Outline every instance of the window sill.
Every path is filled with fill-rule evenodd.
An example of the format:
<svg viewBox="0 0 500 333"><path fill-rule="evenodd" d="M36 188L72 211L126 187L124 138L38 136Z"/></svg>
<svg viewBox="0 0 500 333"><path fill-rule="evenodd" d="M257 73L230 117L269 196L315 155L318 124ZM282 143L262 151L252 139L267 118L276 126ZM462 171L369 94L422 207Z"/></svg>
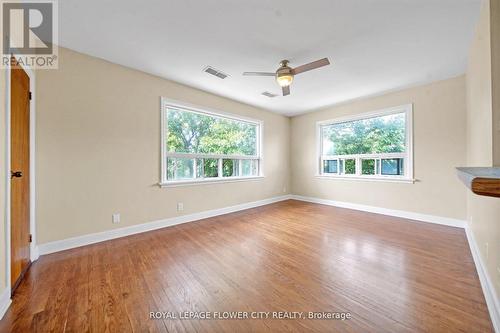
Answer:
<svg viewBox="0 0 500 333"><path fill-rule="evenodd" d="M191 180L185 180L173 181L161 182L158 184L161 188L168 187L177 187L197 185L216 184L227 183L262 180L265 176L254 176L250 177L236 177L218 178Z"/></svg>
<svg viewBox="0 0 500 333"><path fill-rule="evenodd" d="M350 176L342 175L338 176L332 175L316 175L315 177L320 179L337 180L341 180L364 181L386 182L405 183L410 183L412 184L416 182L416 179L386 177L356 176Z"/></svg>

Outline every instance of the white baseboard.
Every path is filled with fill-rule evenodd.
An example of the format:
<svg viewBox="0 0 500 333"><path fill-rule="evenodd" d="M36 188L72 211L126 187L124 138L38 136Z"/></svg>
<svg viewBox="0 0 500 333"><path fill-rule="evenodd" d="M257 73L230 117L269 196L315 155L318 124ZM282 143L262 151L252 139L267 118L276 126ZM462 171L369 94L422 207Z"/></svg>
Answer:
<svg viewBox="0 0 500 333"><path fill-rule="evenodd" d="M39 257L39 248L36 244L32 244L31 248L30 249L30 258L32 262L35 262Z"/></svg>
<svg viewBox="0 0 500 333"><path fill-rule="evenodd" d="M478 275L479 277L484 296L489 310L491 320L494 326L495 332L500 333L500 302L496 293L495 288L489 276L485 265L480 254L479 249L474 237L472 230L467 226L466 226L465 230Z"/></svg>
<svg viewBox="0 0 500 333"><path fill-rule="evenodd" d="M197 213L174 217L136 225L75 237L51 242L38 245L38 251L39 255L43 255L82 246L131 235L189 222L212 217L261 206L290 199L290 195L284 195L267 199L246 203L228 207L201 212Z"/></svg>
<svg viewBox="0 0 500 333"><path fill-rule="evenodd" d="M8 287L6 287L2 292L0 295L0 318L1 320L7 311L12 301L11 300L11 295L10 288Z"/></svg>
<svg viewBox="0 0 500 333"><path fill-rule="evenodd" d="M467 223L463 220L438 216L405 211L372 206L353 203L332 200L296 195L291 195L291 199L321 204L338 207L380 214L414 220L450 226L464 228Z"/></svg>

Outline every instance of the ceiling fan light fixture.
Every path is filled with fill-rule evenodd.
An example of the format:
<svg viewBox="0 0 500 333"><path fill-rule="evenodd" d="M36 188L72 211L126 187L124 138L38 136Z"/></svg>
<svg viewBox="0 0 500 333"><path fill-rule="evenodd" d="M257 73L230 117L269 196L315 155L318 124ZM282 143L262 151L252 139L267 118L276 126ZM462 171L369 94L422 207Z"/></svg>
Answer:
<svg viewBox="0 0 500 333"><path fill-rule="evenodd" d="M278 84L282 87L284 87L288 86L292 83L293 79L293 75L287 73L281 74L278 73L276 77L276 80Z"/></svg>

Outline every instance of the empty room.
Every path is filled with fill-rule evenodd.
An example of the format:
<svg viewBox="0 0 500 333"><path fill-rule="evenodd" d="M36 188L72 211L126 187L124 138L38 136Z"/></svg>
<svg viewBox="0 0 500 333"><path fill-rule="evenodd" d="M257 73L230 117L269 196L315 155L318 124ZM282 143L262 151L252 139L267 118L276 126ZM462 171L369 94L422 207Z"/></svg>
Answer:
<svg viewBox="0 0 500 333"><path fill-rule="evenodd" d="M500 333L500 0L262 0L246 1L224 0L31 0L0 0L1 57L0 70L0 332L485 332Z"/></svg>

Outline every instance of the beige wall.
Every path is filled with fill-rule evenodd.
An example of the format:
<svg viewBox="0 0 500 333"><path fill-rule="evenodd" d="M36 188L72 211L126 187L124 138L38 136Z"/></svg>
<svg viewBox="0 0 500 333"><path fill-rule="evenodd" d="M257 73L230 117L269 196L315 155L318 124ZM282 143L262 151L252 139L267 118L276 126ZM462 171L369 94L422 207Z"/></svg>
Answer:
<svg viewBox="0 0 500 333"><path fill-rule="evenodd" d="M466 75L467 97L467 138L468 158L467 165L472 166L493 166L493 145L500 146L500 142L494 139L492 134L493 122L493 95L500 99L500 90L491 88L493 80L500 80L500 73L492 71L492 55L490 42L493 38L490 29L490 20L494 20L490 13L489 2L484 0L481 12L480 19L476 29L476 34L470 50L468 67ZM500 296L500 271L496 271L500 268L500 198L490 198L476 195L468 191L467 199L468 215L468 223L474 235L491 280L495 286L499 298ZM497 11L496 21L500 22Z"/></svg>
<svg viewBox="0 0 500 333"><path fill-rule="evenodd" d="M6 128L5 124L6 116L5 112L6 104L6 70L0 68L0 291L1 293L6 286L6 272L5 268L6 262L6 251L5 216L6 212L5 208L6 192L6 186L5 182L6 178L5 172L6 168L6 159L5 161L6 153L5 149L6 147Z"/></svg>
<svg viewBox="0 0 500 333"><path fill-rule="evenodd" d="M456 78L385 95L361 100L292 118L292 138L291 143L292 169L292 190L294 194L367 205L460 219L465 219L465 189L456 177L455 166L465 165L465 81L462 75ZM314 177L317 169L316 146L316 122L344 116L357 114L410 103L414 105L413 119L414 135L414 177L418 180L415 184L380 182L320 179Z"/></svg>
<svg viewBox="0 0 500 333"><path fill-rule="evenodd" d="M289 158L289 118L249 106L101 60L65 49L60 49L59 70L41 71L37 72L37 120L36 124L37 156L37 228L39 244L81 235L162 219L179 215L176 209L177 202L184 202L184 214L229 206L282 195L289 192L289 175L287 165ZM261 180L170 188L158 188L160 178L160 96L166 97L265 121L263 142L265 178ZM122 222L116 225L111 223L112 213L121 213Z"/></svg>
<svg viewBox="0 0 500 333"><path fill-rule="evenodd" d="M467 116L467 161L469 166L492 166L492 160L493 143L492 136L492 96L491 73L490 32L489 6L483 5L479 22L476 28L476 33L470 48L468 65L466 74Z"/></svg>

